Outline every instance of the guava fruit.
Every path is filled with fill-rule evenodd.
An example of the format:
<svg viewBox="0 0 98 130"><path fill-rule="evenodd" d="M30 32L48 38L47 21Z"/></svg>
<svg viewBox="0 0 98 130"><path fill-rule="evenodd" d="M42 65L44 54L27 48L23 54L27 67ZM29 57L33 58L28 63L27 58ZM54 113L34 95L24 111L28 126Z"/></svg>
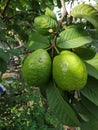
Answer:
<svg viewBox="0 0 98 130"><path fill-rule="evenodd" d="M56 81L57 86L63 90L73 91L75 90L79 90L83 88L83 86L84 88L87 82L87 71L86 67L84 63L80 58L79 56L78 56L73 52L66 50L64 51L63 51L58 55L54 57L53 64L53 76L55 83Z"/></svg>
<svg viewBox="0 0 98 130"><path fill-rule="evenodd" d="M22 74L25 81L29 84L36 87L40 87L47 84L49 81L51 73L51 59L47 51L43 49L39 49L35 51L30 54L24 61L22 67Z"/></svg>

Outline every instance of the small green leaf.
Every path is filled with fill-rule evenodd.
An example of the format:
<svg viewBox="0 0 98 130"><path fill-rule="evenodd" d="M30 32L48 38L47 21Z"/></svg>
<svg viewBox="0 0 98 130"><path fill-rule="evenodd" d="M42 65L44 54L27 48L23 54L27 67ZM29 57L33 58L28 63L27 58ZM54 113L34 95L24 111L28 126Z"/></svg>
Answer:
<svg viewBox="0 0 98 130"><path fill-rule="evenodd" d="M98 79L98 70L96 70L96 68L91 65L87 63L85 63L87 70L89 75L97 79Z"/></svg>
<svg viewBox="0 0 98 130"><path fill-rule="evenodd" d="M71 12L71 14L73 17L80 18L84 18L88 21L93 24L93 25L97 30L98 32L98 12L95 8L90 5L84 4L80 4L82 5L78 5L73 8Z"/></svg>
<svg viewBox="0 0 98 130"><path fill-rule="evenodd" d="M96 54L93 58L86 60L85 60L87 68L89 75L90 75L96 78L97 80L98 78L98 53L96 53Z"/></svg>
<svg viewBox="0 0 98 130"><path fill-rule="evenodd" d="M57 20L56 15L51 9L47 7L46 10L45 15L46 15L56 20Z"/></svg>
<svg viewBox="0 0 98 130"><path fill-rule="evenodd" d="M81 93L92 102L96 105L98 106L98 80L95 79L91 77L89 77L88 80L87 84L85 88L81 90Z"/></svg>
<svg viewBox="0 0 98 130"><path fill-rule="evenodd" d="M91 59L86 60L87 63L93 66L94 66L94 69L95 67L97 71L98 69L98 53L96 53L96 55Z"/></svg>
<svg viewBox="0 0 98 130"><path fill-rule="evenodd" d="M54 83L50 83L49 87L47 89L47 97L49 105L51 109L52 111L53 109L53 112L57 117L60 121L60 122L69 126L79 126L79 120L78 120L74 111L71 107L63 98L60 94L59 90L58 89L55 85Z"/></svg>
<svg viewBox="0 0 98 130"><path fill-rule="evenodd" d="M29 38L29 40L26 46L27 49L34 50L42 48L48 48L49 47L49 43L48 38L41 35L37 33L32 33Z"/></svg>
<svg viewBox="0 0 98 130"><path fill-rule="evenodd" d="M79 29L80 28L74 27L68 27L68 28L60 33L60 35L57 40L57 46L60 48L66 49L79 47L92 42L92 38L88 36L87 35L84 31Z"/></svg>

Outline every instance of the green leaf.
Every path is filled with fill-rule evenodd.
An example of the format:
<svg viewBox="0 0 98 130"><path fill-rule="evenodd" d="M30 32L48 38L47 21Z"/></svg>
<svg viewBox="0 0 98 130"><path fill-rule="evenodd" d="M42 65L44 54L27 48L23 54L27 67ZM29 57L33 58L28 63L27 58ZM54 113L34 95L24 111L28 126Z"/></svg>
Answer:
<svg viewBox="0 0 98 130"><path fill-rule="evenodd" d="M79 57L80 57L84 60L88 60L93 58L94 57L96 53L95 48L91 47L78 47L80 48L75 48L74 50L77 55L79 55Z"/></svg>
<svg viewBox="0 0 98 130"><path fill-rule="evenodd" d="M93 118L93 119L88 122L85 122L81 123L81 128L80 126L81 130L98 130L98 120L97 120Z"/></svg>
<svg viewBox="0 0 98 130"><path fill-rule="evenodd" d="M12 49L8 50L8 53L15 56L19 56L20 52L20 50L18 49Z"/></svg>
<svg viewBox="0 0 98 130"><path fill-rule="evenodd" d="M57 20L56 15L51 9L47 7L46 10L45 15L46 15L56 20Z"/></svg>
<svg viewBox="0 0 98 130"><path fill-rule="evenodd" d="M81 122L81 127L80 125L81 130L97 130L98 128L97 121L98 123L98 106L97 106L91 102L86 98L82 95L81 96L81 100L78 102L77 103L75 107L77 111L77 112L81 118L82 119Z"/></svg>
<svg viewBox="0 0 98 130"><path fill-rule="evenodd" d="M85 105L85 108L89 111L90 115L97 119L98 121L98 106L97 106L89 100L83 96L81 96L82 101L81 99L81 101L83 105L84 107ZM93 111L92 112L92 110L93 110ZM91 117L90 116L90 118L91 118Z"/></svg>
<svg viewBox="0 0 98 130"><path fill-rule="evenodd" d="M82 98L81 103L82 104L81 108L82 110L82 106L85 107L85 108L87 111L85 112L88 112L84 114L88 115L89 119L88 121L84 122L81 123L81 130L88 130L86 129L93 130L91 129L96 130L98 129L98 106L97 106L91 102L86 98L83 96L82 95L81 100Z"/></svg>
<svg viewBox="0 0 98 130"><path fill-rule="evenodd" d="M27 49L34 50L42 48L48 48L49 47L49 43L48 38L41 35L37 33L32 33L29 38L29 40L26 46Z"/></svg>
<svg viewBox="0 0 98 130"><path fill-rule="evenodd" d="M61 1L59 0L57 0L57 5L60 9L61 7Z"/></svg>
<svg viewBox="0 0 98 130"><path fill-rule="evenodd" d="M93 24L93 25L97 30L98 32L98 11L93 7L89 5L85 4L80 4L82 5L78 5L73 8L71 12L71 14L73 17L80 18L84 18L88 21Z"/></svg>
<svg viewBox="0 0 98 130"><path fill-rule="evenodd" d="M66 49L79 47L92 42L92 41L91 37L87 36L87 34L82 30L79 29L81 28L73 27L68 27L68 28L60 33L60 35L57 40L57 46L60 48Z"/></svg>
<svg viewBox="0 0 98 130"><path fill-rule="evenodd" d="M96 54L93 58L86 60L85 60L87 68L89 75L90 75L96 78L97 80L98 78L98 53L96 53Z"/></svg>
<svg viewBox="0 0 98 130"><path fill-rule="evenodd" d="M0 40L5 41L6 40L4 31L2 30L0 30Z"/></svg>
<svg viewBox="0 0 98 130"><path fill-rule="evenodd" d="M4 60L6 62L9 60L10 56L8 52L3 50L4 49L0 48L0 58Z"/></svg>
<svg viewBox="0 0 98 130"><path fill-rule="evenodd" d="M50 83L49 87L47 89L47 97L50 108L51 110L52 108L53 112L57 117L60 121L60 122L69 126L79 126L79 122L74 111L68 103L64 100L60 94L59 90L58 89L55 85L54 83Z"/></svg>
<svg viewBox="0 0 98 130"><path fill-rule="evenodd" d="M19 2L22 4L23 8L26 4L27 3L23 0L19 0Z"/></svg>
<svg viewBox="0 0 98 130"><path fill-rule="evenodd" d="M91 65L87 63L85 63L87 70L89 75L97 79L98 79L98 70L95 69L97 68L95 68Z"/></svg>
<svg viewBox="0 0 98 130"><path fill-rule="evenodd" d="M81 93L92 102L98 106L98 80L95 79L91 77L89 77L88 80L87 84L85 88L81 90Z"/></svg>
<svg viewBox="0 0 98 130"><path fill-rule="evenodd" d="M87 63L95 67L97 71L98 69L98 53L96 53L96 54L92 59L86 60Z"/></svg>
<svg viewBox="0 0 98 130"><path fill-rule="evenodd" d="M7 68L7 64L1 57L0 59L0 72L4 73L5 71L6 73Z"/></svg>
<svg viewBox="0 0 98 130"><path fill-rule="evenodd" d="M5 28L5 25L2 19L0 17L0 29Z"/></svg>

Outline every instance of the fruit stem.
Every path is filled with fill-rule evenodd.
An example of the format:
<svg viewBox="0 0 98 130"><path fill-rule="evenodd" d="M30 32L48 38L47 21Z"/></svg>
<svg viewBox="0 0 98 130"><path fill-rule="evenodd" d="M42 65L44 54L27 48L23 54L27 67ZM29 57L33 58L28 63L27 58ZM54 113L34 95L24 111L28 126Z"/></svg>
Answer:
<svg viewBox="0 0 98 130"><path fill-rule="evenodd" d="M56 47L56 43L57 37L59 35L55 34L54 37L54 38L51 44L52 52L52 59L54 56L54 48L57 52L58 54L58 51Z"/></svg>
<svg viewBox="0 0 98 130"><path fill-rule="evenodd" d="M56 46L54 47L58 55L60 53L57 47Z"/></svg>

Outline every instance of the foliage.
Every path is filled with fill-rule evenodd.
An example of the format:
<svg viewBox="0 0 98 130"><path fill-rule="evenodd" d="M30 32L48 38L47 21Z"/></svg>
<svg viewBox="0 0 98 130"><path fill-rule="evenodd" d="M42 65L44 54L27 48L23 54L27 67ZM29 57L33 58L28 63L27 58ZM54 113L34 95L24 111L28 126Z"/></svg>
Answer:
<svg viewBox="0 0 98 130"><path fill-rule="evenodd" d="M46 105L47 102L43 99L41 97L40 92L38 88L35 88L35 89L22 82L18 82L14 80L11 84L8 84L8 82L3 81L3 83L6 87L9 93L8 95L1 96L0 99L0 130L6 129L4 130L14 130L12 129L18 130L16 129L23 130L33 130L45 130L49 128L56 130L57 129L63 130L63 128L59 121L57 120L55 116L51 115L53 114L49 112L50 111L45 108L47 108Z"/></svg>
<svg viewBox="0 0 98 130"><path fill-rule="evenodd" d="M45 49L48 51L52 59L63 50L67 50L71 51L75 53L82 59L86 66L88 73L88 79L85 88L79 91L73 91L71 92L59 90L53 80L47 85L47 89L44 94L34 90L23 81L16 82L15 80L12 84L6 84L4 81L4 85L6 86L10 93L9 95L0 96L0 128L3 129L36 129L42 130L50 128L59 129L63 129L59 126L66 125L75 127L79 126L81 130L87 130L85 129L94 130L98 129L97 121L98 122L98 89L97 85L98 83L98 16L98 10L94 7L90 5L84 4L78 5L72 9L70 14L66 14L64 17L57 21L58 25L55 31L49 29L52 28L48 28L51 33L50 35L46 36L39 34L34 26L34 19L39 16L47 15L47 17L51 17L50 24L52 24L52 20L57 20L54 15L52 11L55 6L61 8L61 2L58 0L14 0L14 2L10 0L5 1L1 0L0 7L0 66L0 70L2 74L10 68L11 69L10 63L13 58L15 62L15 57L18 57L20 67L25 57L31 52L36 50L40 48ZM43 99L49 103L48 109L43 106ZM65 0L66 3L68 0Z"/></svg>

